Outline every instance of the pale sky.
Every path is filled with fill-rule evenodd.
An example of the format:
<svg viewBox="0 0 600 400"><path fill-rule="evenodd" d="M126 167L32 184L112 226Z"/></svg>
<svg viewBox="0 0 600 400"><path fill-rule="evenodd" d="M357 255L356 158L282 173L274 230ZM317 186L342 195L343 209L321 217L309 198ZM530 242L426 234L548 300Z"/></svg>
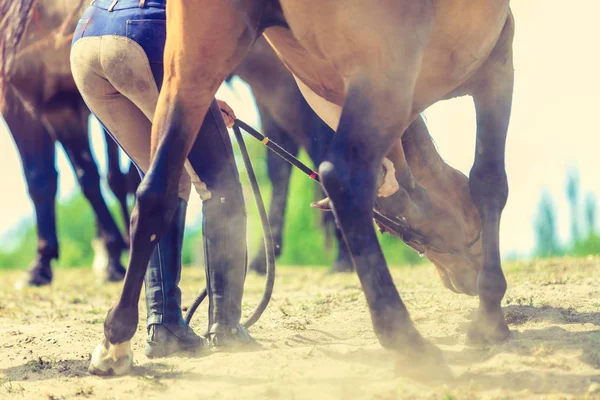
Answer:
<svg viewBox="0 0 600 400"><path fill-rule="evenodd" d="M551 193L558 212L560 236L563 241L568 240L570 225L568 205L564 196L567 172L571 168L579 169L582 195L592 191L600 200L600 179L597 172L600 165L600 120L596 114L600 103L600 60L597 41L600 36L600 24L596 21L600 11L599 0L575 0L568 5L562 0L513 0L511 4L516 20L516 32L514 46L515 70L515 88L506 154L510 193L508 203L503 214L501 230L501 247L504 255L515 252L525 255L530 253L534 245L533 222L542 190L546 189ZM440 152L446 161L467 174L472 165L475 137L475 117L471 97L465 97L436 104L426 111L427 123ZM6 232L20 220L33 216L33 208L27 194L15 146L4 125L0 125L0 185L2 192L0 199L0 237L7 241ZM230 104L240 118L254 125L258 122L254 103L246 86L236 80L236 93L222 87L217 96ZM60 198L67 197L74 189L74 177L69 164L60 149L57 164L60 176ZM91 134L96 158L103 171L105 167L104 142L95 124ZM193 199L188 209L188 221L195 220L200 209L198 201Z"/></svg>

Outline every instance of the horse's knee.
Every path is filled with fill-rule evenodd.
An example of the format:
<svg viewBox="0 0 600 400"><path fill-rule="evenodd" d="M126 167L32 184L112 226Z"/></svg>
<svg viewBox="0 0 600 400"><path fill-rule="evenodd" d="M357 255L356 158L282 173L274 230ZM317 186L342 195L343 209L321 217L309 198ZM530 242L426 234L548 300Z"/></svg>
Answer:
<svg viewBox="0 0 600 400"><path fill-rule="evenodd" d="M322 184L329 197L336 197L337 194L343 192L344 182L340 173L340 168L334 164L330 161L323 161L319 166L319 173Z"/></svg>
<svg viewBox="0 0 600 400"><path fill-rule="evenodd" d="M503 165L499 165L499 163L486 163L480 162L475 165L471 171L469 179L469 185L472 199L481 213L483 208L490 207L497 211L501 211L504 207L507 201L508 195L508 183L506 173Z"/></svg>
<svg viewBox="0 0 600 400"><path fill-rule="evenodd" d="M319 172L322 183L329 197L335 202L335 199L339 197L344 199L344 204L350 206L361 208L367 207L367 209L372 208L375 197L376 187L377 167L366 162L354 163L350 163L344 160L333 161L327 160L321 163L319 167Z"/></svg>
<svg viewBox="0 0 600 400"><path fill-rule="evenodd" d="M482 304L488 304L494 306L499 304L505 295L507 288L507 282L499 263L494 267L483 268L478 275L477 284L477 289L481 298L485 300Z"/></svg>
<svg viewBox="0 0 600 400"><path fill-rule="evenodd" d="M34 204L41 204L47 202L53 202L57 192L57 179L58 175L55 168L45 169L32 168L25 170L25 175L28 187L28 193Z"/></svg>
<svg viewBox="0 0 600 400"><path fill-rule="evenodd" d="M137 304L130 304L118 303L116 306L110 309L105 319L104 326L104 330L107 340L112 344L116 344L123 343L130 340L134 335L136 331L139 318L138 317L138 309Z"/></svg>
<svg viewBox="0 0 600 400"><path fill-rule="evenodd" d="M147 183L142 182L138 187L136 194L136 204L137 212L132 217L132 223L140 223L142 219L147 218L146 223L154 225L153 234L157 234L156 230L161 231L166 229L177 207L177 191L167 191Z"/></svg>

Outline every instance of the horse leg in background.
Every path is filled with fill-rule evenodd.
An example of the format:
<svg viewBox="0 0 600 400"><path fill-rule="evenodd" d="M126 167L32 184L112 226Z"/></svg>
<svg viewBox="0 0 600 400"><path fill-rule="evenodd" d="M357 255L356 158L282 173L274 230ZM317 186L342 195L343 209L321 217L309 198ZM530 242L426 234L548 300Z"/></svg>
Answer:
<svg viewBox="0 0 600 400"><path fill-rule="evenodd" d="M512 59L512 40L514 32L514 23L511 15L507 21L496 47L478 74L475 86L472 90L476 112L477 126L477 138L474 164L471 170L469 183L472 198L481 216L483 265L478 277L477 286L480 302L477 315L469 327L467 334L469 342L494 342L506 339L510 334L501 306L501 301L506 291L507 284L502 270L499 243L500 216L508 198L508 185L505 167L505 144L511 110L514 79L514 71Z"/></svg>
<svg viewBox="0 0 600 400"><path fill-rule="evenodd" d="M128 187L126 175L121 171L120 160L119 147L115 140L109 135L107 131L103 128L106 143L107 153L107 178L109 187L117 199L119 203L126 231L124 239L128 248L129 244L129 210L127 202L128 191Z"/></svg>
<svg viewBox="0 0 600 400"><path fill-rule="evenodd" d="M307 152L312 161L315 166L319 166L324 159L330 143L333 139L335 132L310 109L310 105L306 104L307 109L305 113L310 113L303 118L307 121L307 133L308 137ZM326 240L329 241L332 230L337 243L337 256L331 268L331 272L352 272L354 269L350 253L344 241L341 231L337 225L333 213L329 212L321 212L322 225L325 230ZM317 195L319 200L325 196L321 189Z"/></svg>
<svg viewBox="0 0 600 400"><path fill-rule="evenodd" d="M29 272L28 284L34 286L41 286L51 283L52 279L51 260L59 257L59 249L56 228L55 203L58 176L55 164L55 143L38 118L34 118L27 112L19 101L15 101L8 110L3 110L3 116L9 128L19 152L22 164L23 172L26 179L29 195L34 205L38 238L37 257Z"/></svg>
<svg viewBox="0 0 600 400"><path fill-rule="evenodd" d="M66 104L61 104L61 107L56 107L47 113L48 120L53 127L57 137L64 149L70 161L83 193L90 203L95 213L99 228L101 237L108 255L105 279L114 282L122 280L125 274L125 270L121 264L120 259L121 254L125 247L125 242L106 204L101 192L98 168L92 155L87 130L87 112L84 117L78 112L79 108L71 107Z"/></svg>
<svg viewBox="0 0 600 400"><path fill-rule="evenodd" d="M289 185L292 165L270 150L266 150L267 166L269 177L272 184L271 198L269 208L269 219L276 257L280 257L283 247L283 234L285 214L289 191ZM259 111L261 118L261 123L264 133L268 138L281 146L294 156L298 156L299 148L291 136L284 131L274 120L270 114L264 107L258 106ZM255 255L250 264L250 269L260 274L266 274L266 257L264 245L261 245L257 254Z"/></svg>
<svg viewBox="0 0 600 400"><path fill-rule="evenodd" d="M139 171L133 163L130 163L129 169L126 175L126 179L127 187L128 194L132 194L135 199L136 192L141 182L141 177ZM129 229L129 223L128 226Z"/></svg>

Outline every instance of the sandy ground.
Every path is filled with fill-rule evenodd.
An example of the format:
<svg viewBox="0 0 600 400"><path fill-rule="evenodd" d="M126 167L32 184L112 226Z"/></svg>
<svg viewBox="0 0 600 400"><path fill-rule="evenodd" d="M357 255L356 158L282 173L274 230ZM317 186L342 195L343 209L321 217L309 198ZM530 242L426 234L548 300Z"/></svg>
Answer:
<svg viewBox="0 0 600 400"><path fill-rule="evenodd" d="M272 302L264 316L250 331L263 347L258 351L237 353L212 351L195 358L177 356L161 360L148 360L143 354L145 332L143 320L133 342L136 366L132 374L122 377L102 378L88 375L86 370L90 353L102 336L102 323L106 310L115 299L120 285L96 285L91 270L57 270L52 288L16 290L15 283L23 276L16 272L3 272L0 288L0 399L60 399L83 398L116 399L148 398L187 399L271 398L276 399L389 399L404 398L453 399L489 398L508 399L550 398L600 398L600 258L568 259L505 265L509 288L503 304L512 332L509 341L493 346L476 348L464 346L466 325L477 299L454 294L443 288L431 266L393 269L394 278L419 330L442 350L455 377L444 381L416 380L407 376L405 367L379 345L373 333L363 295L356 275L328 275L324 269L279 268ZM196 267L184 270L184 306L190 303L203 284L202 271ZM244 307L247 313L259 299L263 282L261 277L250 275L247 281ZM201 306L192 325L199 333L205 329L206 307ZM141 305L140 314L145 317L145 309Z"/></svg>

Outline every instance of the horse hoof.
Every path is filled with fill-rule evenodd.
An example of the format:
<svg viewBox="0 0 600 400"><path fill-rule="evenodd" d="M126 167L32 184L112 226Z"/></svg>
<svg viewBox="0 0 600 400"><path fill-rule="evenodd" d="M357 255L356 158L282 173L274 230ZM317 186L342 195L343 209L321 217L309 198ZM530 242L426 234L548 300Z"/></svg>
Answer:
<svg viewBox="0 0 600 400"><path fill-rule="evenodd" d="M331 273L350 273L354 271L354 267L350 259L342 258L340 259L336 259L330 270Z"/></svg>
<svg viewBox="0 0 600 400"><path fill-rule="evenodd" d="M88 370L90 374L101 376L123 375L127 373L132 369L133 363L133 355L129 341L114 345L105 340L105 343L97 345L93 352Z"/></svg>
<svg viewBox="0 0 600 400"><path fill-rule="evenodd" d="M453 379L454 376L446 360L442 351L436 346L423 338L423 342L416 348L412 348L402 349L399 354L398 361L396 365L396 372L422 381L447 380Z"/></svg>
<svg viewBox="0 0 600 400"><path fill-rule="evenodd" d="M38 287L47 285L51 283L53 278L53 274L50 265L50 263L40 259L38 259L33 267L29 271L29 278L27 282L28 286Z"/></svg>
<svg viewBox="0 0 600 400"><path fill-rule="evenodd" d="M397 356L397 372L421 380L428 380L449 379L453 377L451 370L446 361L442 351L435 345L424 338L415 328L407 314L399 314L397 312L377 315L380 319L374 321L376 333L382 346L394 352Z"/></svg>
<svg viewBox="0 0 600 400"><path fill-rule="evenodd" d="M466 345L473 346L498 343L505 341L510 335L510 331L504 317L504 312L500 309L494 312L486 312L480 309L479 309L469 326L467 333Z"/></svg>
<svg viewBox="0 0 600 400"><path fill-rule="evenodd" d="M27 283L28 286L37 287L45 286L51 284L52 280L52 275L49 276L41 274L32 274L29 279Z"/></svg>

